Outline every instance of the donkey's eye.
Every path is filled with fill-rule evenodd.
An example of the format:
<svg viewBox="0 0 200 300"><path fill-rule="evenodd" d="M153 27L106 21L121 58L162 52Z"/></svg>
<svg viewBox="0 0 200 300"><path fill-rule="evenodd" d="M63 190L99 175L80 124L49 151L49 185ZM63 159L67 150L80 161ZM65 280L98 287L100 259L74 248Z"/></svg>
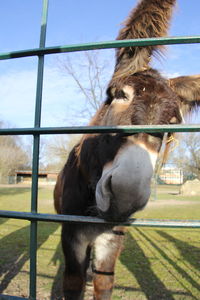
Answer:
<svg viewBox="0 0 200 300"><path fill-rule="evenodd" d="M123 90L120 90L115 93L115 98L116 98L119 99L117 98L121 99L126 98L126 96Z"/></svg>
<svg viewBox="0 0 200 300"><path fill-rule="evenodd" d="M115 92L114 98L112 102L117 103L123 103L127 104L131 102L133 98L133 89L130 87L129 86L125 86L124 88Z"/></svg>
<svg viewBox="0 0 200 300"><path fill-rule="evenodd" d="M117 103L128 103L130 100L128 96L123 90L120 90L116 92L115 95L115 96L112 102Z"/></svg>

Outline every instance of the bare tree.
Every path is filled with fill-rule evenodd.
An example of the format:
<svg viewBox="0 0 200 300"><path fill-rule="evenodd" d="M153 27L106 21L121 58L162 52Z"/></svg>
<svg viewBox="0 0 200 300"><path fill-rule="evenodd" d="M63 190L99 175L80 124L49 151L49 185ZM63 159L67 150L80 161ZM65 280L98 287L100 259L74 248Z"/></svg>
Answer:
<svg viewBox="0 0 200 300"><path fill-rule="evenodd" d="M86 115L87 119L91 118L100 106L105 97L105 89L108 81L111 76L113 68L112 59L108 59L108 56L101 55L102 52L96 50L91 52L89 51L83 52L75 56L73 55L69 55L63 60L59 59L59 67L64 73L72 78L78 91L83 95L84 101L84 108L81 112L81 115Z"/></svg>
<svg viewBox="0 0 200 300"><path fill-rule="evenodd" d="M14 172L18 169L24 169L30 163L29 158L21 139L17 136L0 136L0 180L3 181L3 179L10 175L14 175ZM0 124L0 128L4 126L4 124L1 120Z"/></svg>
<svg viewBox="0 0 200 300"><path fill-rule="evenodd" d="M185 134L182 134L182 136L180 140L180 145L173 154L173 157L171 161L178 166L178 167L183 169L186 178L189 176L196 177L200 180L200 133L189 133Z"/></svg>
<svg viewBox="0 0 200 300"><path fill-rule="evenodd" d="M59 170L63 167L70 152L74 145L77 144L80 139L80 135L56 135L51 140L46 143L46 148L47 168L49 170Z"/></svg>

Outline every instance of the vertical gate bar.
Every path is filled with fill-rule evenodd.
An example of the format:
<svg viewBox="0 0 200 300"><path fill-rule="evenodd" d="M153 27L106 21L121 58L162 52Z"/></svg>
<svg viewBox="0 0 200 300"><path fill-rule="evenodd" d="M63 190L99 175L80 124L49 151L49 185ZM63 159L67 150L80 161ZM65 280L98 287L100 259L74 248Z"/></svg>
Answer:
<svg viewBox="0 0 200 300"><path fill-rule="evenodd" d="M30 230L30 271L29 294L29 299L36 300L37 263L37 221L31 221ZM32 173L32 178L31 201L31 212L36 214L38 205L38 181L39 159L40 135L35 133L33 143L33 150ZM35 118L34 127L39 128L41 124L42 95L43 84L44 62L44 55L40 55L38 58L37 84L36 94L35 111ZM39 44L40 48L45 48L46 34L47 21L48 11L48 0L43 0L42 16L40 36L40 42Z"/></svg>

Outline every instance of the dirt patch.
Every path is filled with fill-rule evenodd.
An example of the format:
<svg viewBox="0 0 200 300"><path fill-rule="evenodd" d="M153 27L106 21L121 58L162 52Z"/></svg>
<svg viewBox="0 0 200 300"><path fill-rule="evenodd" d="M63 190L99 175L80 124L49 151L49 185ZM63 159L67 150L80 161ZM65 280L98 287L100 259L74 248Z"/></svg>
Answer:
<svg viewBox="0 0 200 300"><path fill-rule="evenodd" d="M189 200L187 201L179 199L181 200L168 199L170 200L162 200L150 201L148 204L148 206L154 207L157 206L164 206L169 205L167 206L171 205L169 206L178 205L185 205L194 204L198 202L194 200Z"/></svg>

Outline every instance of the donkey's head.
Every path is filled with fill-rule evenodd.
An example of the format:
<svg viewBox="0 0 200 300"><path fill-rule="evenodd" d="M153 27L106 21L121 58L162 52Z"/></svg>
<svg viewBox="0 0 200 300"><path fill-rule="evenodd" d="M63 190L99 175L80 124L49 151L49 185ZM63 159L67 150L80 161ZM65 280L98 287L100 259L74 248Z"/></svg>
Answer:
<svg viewBox="0 0 200 300"><path fill-rule="evenodd" d="M131 47L118 49L115 70L107 91L107 98L101 109L96 115L92 123L94 125L150 125L177 124L181 123L183 116L191 111L195 106L200 104L200 76L188 76L180 77L168 80L163 78L157 71L150 68L149 63L151 55L159 48L152 47ZM150 193L150 184L156 162L163 140L163 134L149 134L142 133L127 136L111 135L107 139L107 143L100 143L95 144L102 156L107 154L107 159L104 159L101 176L96 185L96 203L101 215L104 218L110 220L124 220L136 211L144 207L149 199ZM162 36L166 33L166 29L175 0L143 0L131 14L124 27L120 32L118 39L124 39Z"/></svg>
<svg viewBox="0 0 200 300"><path fill-rule="evenodd" d="M200 100L200 76L195 76L181 77L168 80L163 79L157 71L151 69L131 75L118 85L112 83L108 89L108 96L102 110L100 125L150 125L177 124L181 123L183 116L198 104L198 100ZM97 184L96 193L96 199L97 205L103 217L109 219L125 219L134 212L144 207L148 200L150 195L150 185L157 158L163 142L164 134L160 133L152 134L140 133L127 136L115 135L112 136L113 142L112 147L117 148L113 157L104 164L101 177ZM109 151L104 144L100 151ZM121 144L117 141L121 138ZM101 142L98 146L101 147Z"/></svg>

